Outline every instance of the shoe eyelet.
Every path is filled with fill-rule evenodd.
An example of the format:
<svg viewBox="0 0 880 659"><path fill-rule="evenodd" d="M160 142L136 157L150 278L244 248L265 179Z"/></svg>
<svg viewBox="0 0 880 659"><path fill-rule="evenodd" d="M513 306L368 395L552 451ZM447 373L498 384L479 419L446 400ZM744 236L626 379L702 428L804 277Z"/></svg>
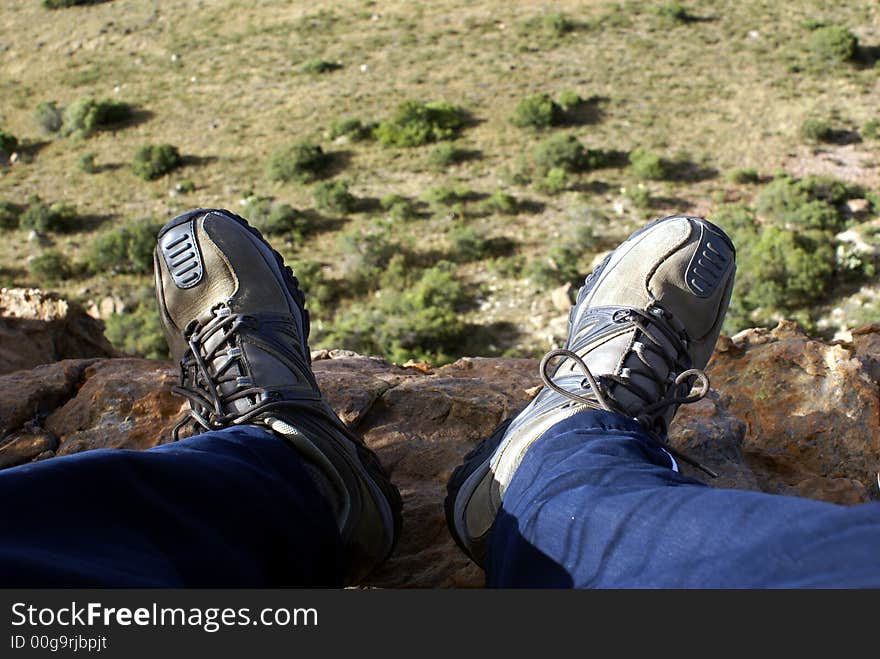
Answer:
<svg viewBox="0 0 880 659"><path fill-rule="evenodd" d="M629 311L625 309L618 309L613 313L612 317L612 321L616 323L620 323L624 322L629 319L630 315Z"/></svg>

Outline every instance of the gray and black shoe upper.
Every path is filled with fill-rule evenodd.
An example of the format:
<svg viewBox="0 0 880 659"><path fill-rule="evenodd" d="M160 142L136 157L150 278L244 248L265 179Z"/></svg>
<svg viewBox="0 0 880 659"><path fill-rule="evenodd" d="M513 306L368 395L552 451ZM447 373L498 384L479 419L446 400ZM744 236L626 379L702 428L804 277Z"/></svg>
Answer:
<svg viewBox="0 0 880 659"><path fill-rule="evenodd" d="M712 354L729 302L735 274L735 249L723 231L700 217L672 216L655 221L629 237L588 276L570 312L566 345L545 355L540 368L545 387L517 416L504 422L489 439L475 449L450 478L446 503L447 522L456 541L478 564L482 562L489 530L501 503L506 488L529 447L557 422L588 409L605 409L637 420L663 446L667 429L680 404L696 401L708 392L709 382L702 370ZM690 397L692 386L699 385L699 392ZM552 359L559 359L551 374Z"/></svg>
<svg viewBox="0 0 880 659"><path fill-rule="evenodd" d="M268 427L300 453L311 474L332 505L345 547L347 584L356 582L391 553L400 530L401 497L382 469L375 455L343 424L322 397L310 366L308 314L296 279L281 258L245 220L225 210L197 209L174 218L160 231L154 257L157 299L165 334L173 356L180 366L180 385L173 390L190 400L190 411L174 431L191 421L196 432L246 424Z"/></svg>

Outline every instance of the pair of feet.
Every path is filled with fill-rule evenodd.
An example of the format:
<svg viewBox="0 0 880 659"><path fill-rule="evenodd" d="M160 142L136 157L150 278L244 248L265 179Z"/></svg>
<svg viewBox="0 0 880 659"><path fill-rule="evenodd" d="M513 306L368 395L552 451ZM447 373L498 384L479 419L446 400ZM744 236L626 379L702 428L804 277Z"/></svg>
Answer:
<svg viewBox="0 0 880 659"><path fill-rule="evenodd" d="M355 583L391 554L401 527L401 497L371 450L343 424L322 397L310 366L309 319L297 279L278 253L245 220L225 210L197 209L172 219L160 232L154 258L158 305L168 343L180 367L180 385L173 390L191 401L189 413L175 431L190 420L198 433L247 423L267 428L297 451L333 508L347 557L346 583ZM733 244L721 230L701 218L676 216L659 219L629 237L587 278L570 313L568 338L563 349L548 353L540 365L545 387L518 415L508 420L470 454L450 478L446 503L447 522L458 545L481 565L487 538L506 488L527 449L554 424L585 409L606 409L635 419L663 446L667 428L679 405L700 398L709 387L702 371L715 345L731 294L735 269ZM698 381L701 389L695 396L687 395Z"/></svg>

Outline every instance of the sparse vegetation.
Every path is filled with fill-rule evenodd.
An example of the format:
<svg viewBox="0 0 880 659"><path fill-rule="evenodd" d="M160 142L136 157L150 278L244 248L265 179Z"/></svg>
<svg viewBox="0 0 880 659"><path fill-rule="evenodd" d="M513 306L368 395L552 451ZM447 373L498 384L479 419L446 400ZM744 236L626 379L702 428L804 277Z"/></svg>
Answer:
<svg viewBox="0 0 880 659"><path fill-rule="evenodd" d="M162 177L179 167L182 163L182 159L178 149L173 145L165 143L156 145L144 145L136 151L132 163L132 170L135 175L145 180L154 180Z"/></svg>
<svg viewBox="0 0 880 659"><path fill-rule="evenodd" d="M330 162L330 158L319 145L306 142L300 142L275 151L270 156L267 163L267 175L270 181L308 183L323 177L327 172Z"/></svg>
<svg viewBox="0 0 880 659"><path fill-rule="evenodd" d="M799 8L745 0L733 8L679 0L534 6L490 0L475 7L460 0L383 7L378 3L276 13L276 1L249 6L246 19L232 0L162 5L162 32L146 50L135 43L152 10L141 8L121 23L114 5L50 12L31 0L6 14L1 48L12 58L14 83L5 86L2 127L20 141L0 159L0 225L9 237L0 248L2 285L34 285L28 259L51 247L67 257L71 271L51 286L67 297L99 300L109 295L126 298L126 312L113 321L127 340L152 332L148 323L129 319L151 301L127 301L133 290L150 282L148 272L126 263L125 249L105 236L130 226L130 213L167 218L198 204L231 208L245 198L240 211L288 258L298 256L313 317L313 347L340 348L333 326L376 307L384 314L392 307L375 302L416 285L425 267L447 258L451 274L471 297L479 286L480 306L460 305L461 323L478 325L437 354L532 354L546 348L555 315L547 288L582 278L596 259L648 218L674 212L721 212L721 223L736 235L740 264L730 329L794 318L829 336L880 309L875 256L880 234L872 231L880 206L874 166L880 160L876 95L878 45L870 27L875 6L865 0ZM149 185L129 174L131 156L143 142L166 142L201 155ZM571 208L598 207L605 215L587 221L595 230L595 242L572 247ZM845 180L842 185L775 174L826 170ZM50 208L60 198L77 209L69 224L48 219ZM29 193L46 199L23 224L44 227L29 240L20 218L31 203ZM128 118L105 112L110 102L130 101ZM791 280L799 304L774 297ZM826 130L799 132L807 116L825 123ZM309 148L269 163L298 139ZM522 330L515 340L494 328L510 322ZM110 255L101 267L87 265L101 248ZM475 346L471 336L484 335L498 350ZM371 353L392 348L386 339L368 344ZM345 177L357 200L331 182ZM517 240L515 248L501 245L498 235ZM519 103L525 128L513 126ZM777 259L783 272L761 270ZM744 274L754 253L756 276ZM364 332L382 323L369 315ZM832 265L813 264L814 252Z"/></svg>

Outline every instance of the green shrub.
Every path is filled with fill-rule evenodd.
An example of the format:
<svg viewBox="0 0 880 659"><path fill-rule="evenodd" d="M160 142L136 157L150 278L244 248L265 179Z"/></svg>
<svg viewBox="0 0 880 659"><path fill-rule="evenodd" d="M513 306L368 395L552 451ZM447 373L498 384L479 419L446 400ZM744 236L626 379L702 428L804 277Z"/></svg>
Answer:
<svg viewBox="0 0 880 659"><path fill-rule="evenodd" d="M105 322L105 334L109 341L118 349L126 353L152 359L168 359L170 355L164 336L157 309L154 304L144 304L131 311L112 314Z"/></svg>
<svg viewBox="0 0 880 659"><path fill-rule="evenodd" d="M634 207L641 209L646 209L650 207L652 202L650 192L641 182L639 185L623 188L623 196L630 201Z"/></svg>
<svg viewBox="0 0 880 659"><path fill-rule="evenodd" d="M433 146L427 154L427 161L430 166L438 170L442 170L465 159L467 152L448 142L442 142Z"/></svg>
<svg viewBox="0 0 880 659"><path fill-rule="evenodd" d="M337 250L340 255L340 271L352 294L361 294L375 289L383 273L394 255L401 253L401 246L390 239L385 231L377 230L368 232L353 230L341 234L338 239Z"/></svg>
<svg viewBox="0 0 880 659"><path fill-rule="evenodd" d="M459 310L469 299L462 284L456 279L450 264L442 262L422 271L416 280L406 282L407 286L385 287L368 301L355 304L343 314L339 314L323 342L355 350L367 354L379 354L399 363L411 359L424 359L438 364L450 361L461 342L467 328Z"/></svg>
<svg viewBox="0 0 880 659"><path fill-rule="evenodd" d="M564 13L558 12L545 15L542 19L542 25L545 32L553 36L562 36L575 30L576 24Z"/></svg>
<svg viewBox="0 0 880 659"><path fill-rule="evenodd" d="M195 183L189 179L181 179L175 186L175 190L179 193L188 194L196 191L196 187Z"/></svg>
<svg viewBox="0 0 880 659"><path fill-rule="evenodd" d="M308 183L325 176L330 164L330 158L320 146L307 142L301 142L279 149L271 154L267 163L267 176L271 181Z"/></svg>
<svg viewBox="0 0 880 659"><path fill-rule="evenodd" d="M477 232L474 228L462 225L457 225L448 235L451 247L450 258L456 261L466 262L479 260L485 256L491 242L480 232Z"/></svg>
<svg viewBox="0 0 880 659"><path fill-rule="evenodd" d="M90 174L98 173L99 169L95 162L95 154L90 152L89 153L81 154L77 159L76 163L77 169L85 173Z"/></svg>
<svg viewBox="0 0 880 659"><path fill-rule="evenodd" d="M511 120L516 126L534 128L546 128L558 125L564 120L564 110L546 93L528 95L518 103Z"/></svg>
<svg viewBox="0 0 880 659"><path fill-rule="evenodd" d="M70 232L77 228L77 217L75 209L71 206L62 202L56 202L52 206L35 199L19 217L19 225L22 230L35 230L41 232Z"/></svg>
<svg viewBox="0 0 880 659"><path fill-rule="evenodd" d="M876 119L870 119L863 125L861 136L865 139L875 140L880 139L880 120Z"/></svg>
<svg viewBox="0 0 880 659"><path fill-rule="evenodd" d="M791 309L811 304L822 296L828 289L834 269L834 237L828 232L796 232L774 227L765 227L742 256L739 271L747 271L740 293L746 303L753 308L765 307Z"/></svg>
<svg viewBox="0 0 880 659"><path fill-rule="evenodd" d="M586 102L578 93L572 90L565 90L559 94L558 104L562 111L567 113L577 109L579 107Z"/></svg>
<svg viewBox="0 0 880 659"><path fill-rule="evenodd" d="M5 229L13 229L19 226L19 217L21 212L18 206L6 201L0 201L0 228Z"/></svg>
<svg viewBox="0 0 880 659"><path fill-rule="evenodd" d="M832 142L834 139L834 131L830 123L826 120L814 117L809 117L803 121L800 127L800 134L802 138L808 142L814 143L823 142Z"/></svg>
<svg viewBox="0 0 880 659"><path fill-rule="evenodd" d="M757 202L761 223L750 209L741 204L720 206L711 218L728 233L737 247L738 267L736 286L723 332L731 333L757 325L772 325L782 316L795 319L806 327L812 326L817 308L842 281L861 280L875 276L876 265L872 257L860 254L835 240L834 235L847 221L834 205L855 193L840 182L826 177L809 177L802 180L779 177L758 194Z"/></svg>
<svg viewBox="0 0 880 659"><path fill-rule="evenodd" d="M803 229L819 229L835 231L842 229L846 222L846 218L839 207L851 194L846 185L837 180L826 177L809 177L799 180L783 176L776 179L762 189L756 199L756 212L779 226L799 227Z"/></svg>
<svg viewBox="0 0 880 659"><path fill-rule="evenodd" d="M657 16L667 24L684 23L689 22L693 19L686 8L678 2L668 2L664 4L650 7L650 12Z"/></svg>
<svg viewBox="0 0 880 659"><path fill-rule="evenodd" d="M271 198L263 197L250 197L242 210L242 214L255 227L265 235L289 235L296 240L301 240L313 227L308 217L288 204L275 202Z"/></svg>
<svg viewBox="0 0 880 659"><path fill-rule="evenodd" d="M335 71L342 68L342 63L328 61L318 58L314 58L305 61L300 66L300 71L303 73L315 75Z"/></svg>
<svg viewBox="0 0 880 659"><path fill-rule="evenodd" d="M66 108L63 115L62 131L63 135L74 135L80 137L87 137L93 134L98 130L114 126L128 120L132 115L132 108L128 104L108 99L104 99L97 101L91 97L84 97L76 101Z"/></svg>
<svg viewBox="0 0 880 659"><path fill-rule="evenodd" d="M0 156L8 157L15 151L19 143L17 138L10 134L0 129Z"/></svg>
<svg viewBox="0 0 880 659"><path fill-rule="evenodd" d="M152 257L157 235L162 226L145 219L124 224L97 236L88 247L85 257L85 266L91 274L122 273L149 274L152 270Z"/></svg>
<svg viewBox="0 0 880 659"><path fill-rule="evenodd" d="M29 260L28 265L28 269L31 274L39 279L40 286L43 282L53 284L70 277L72 271L70 263L66 256L57 250L47 250Z"/></svg>
<svg viewBox="0 0 880 659"><path fill-rule="evenodd" d="M540 172L546 173L555 168L571 173L582 171L587 166L587 151L574 135L568 134L558 134L550 137L538 144L533 155L534 161Z"/></svg>
<svg viewBox="0 0 880 659"><path fill-rule="evenodd" d="M373 133L380 143L387 146L412 147L454 138L465 124L466 114L462 109L444 102L434 102L422 103L415 101L407 101L400 105L391 119L381 122Z"/></svg>
<svg viewBox="0 0 880 659"><path fill-rule="evenodd" d="M390 218L399 221L407 221L417 217L417 212L413 203L408 199L400 195L392 194L384 197L380 200L380 205Z"/></svg>
<svg viewBox="0 0 880 659"><path fill-rule="evenodd" d="M345 137L352 141L360 141L368 139L372 136L373 125L364 124L359 118L345 118L332 121L328 130L327 135L329 139L334 140L341 137Z"/></svg>
<svg viewBox="0 0 880 659"><path fill-rule="evenodd" d="M725 204L718 207L709 219L724 230L730 237L738 249L745 249L745 246L751 242L757 234L759 225L753 211L743 204Z"/></svg>
<svg viewBox="0 0 880 659"><path fill-rule="evenodd" d="M429 189L424 193L423 198L435 212L442 212L450 209L456 211L460 214L463 210L463 203L474 194L464 183L454 187L444 186L440 186Z"/></svg>
<svg viewBox="0 0 880 659"><path fill-rule="evenodd" d="M581 253L572 246L564 244L552 246L548 251L546 255L531 262L524 268L524 274L537 285L544 287L556 286L568 282L575 284L583 278L581 269L579 265Z"/></svg>
<svg viewBox="0 0 880 659"><path fill-rule="evenodd" d="M48 133L56 133L62 128L63 122L63 113L62 109L58 107L54 101L44 101L37 105L34 112L34 120L40 126L42 130Z"/></svg>
<svg viewBox="0 0 880 659"><path fill-rule="evenodd" d="M817 60L829 64L839 64L854 59L858 49L858 39L846 28L842 26L831 25L817 28L810 34L809 46L812 53Z"/></svg>
<svg viewBox="0 0 880 659"><path fill-rule="evenodd" d="M313 198L316 208L326 212L344 214L352 212L355 208L356 204L356 199L349 191L348 183L343 180L336 180L334 181L323 181L316 184L313 190Z"/></svg>
<svg viewBox="0 0 880 659"><path fill-rule="evenodd" d="M546 175L542 179L538 181L537 188L542 192L552 195L558 194L566 189L569 183L569 178L565 169L557 167L553 167L547 171Z"/></svg>
<svg viewBox="0 0 880 659"><path fill-rule="evenodd" d="M649 180L661 180L665 178L669 175L669 166L667 162L658 155L642 148L637 148L631 152L629 156L630 168L631 173L639 178Z"/></svg>
<svg viewBox="0 0 880 659"><path fill-rule="evenodd" d="M182 159L178 150L175 146L166 143L155 145L144 145L137 150L132 161L132 170L135 175L145 180L155 180L169 173L179 167L182 163Z"/></svg>
<svg viewBox="0 0 880 659"><path fill-rule="evenodd" d="M321 263L311 260L294 260L290 264L293 273L299 281L301 290L306 294L306 305L311 312L320 314L322 309L328 308L331 312L345 285L342 281L330 277L324 272L324 268Z"/></svg>
<svg viewBox="0 0 880 659"><path fill-rule="evenodd" d="M519 209L519 205L515 197L501 190L497 190L481 203L482 211L489 213L494 213L508 215L513 215L517 213Z"/></svg>
<svg viewBox="0 0 880 659"><path fill-rule="evenodd" d="M757 169L751 168L734 169L728 173L727 178L730 182L740 184L749 184L758 183L760 179Z"/></svg>
<svg viewBox="0 0 880 659"><path fill-rule="evenodd" d="M44 8L55 9L86 5L99 4L110 1L108 0L42 0L42 4Z"/></svg>

